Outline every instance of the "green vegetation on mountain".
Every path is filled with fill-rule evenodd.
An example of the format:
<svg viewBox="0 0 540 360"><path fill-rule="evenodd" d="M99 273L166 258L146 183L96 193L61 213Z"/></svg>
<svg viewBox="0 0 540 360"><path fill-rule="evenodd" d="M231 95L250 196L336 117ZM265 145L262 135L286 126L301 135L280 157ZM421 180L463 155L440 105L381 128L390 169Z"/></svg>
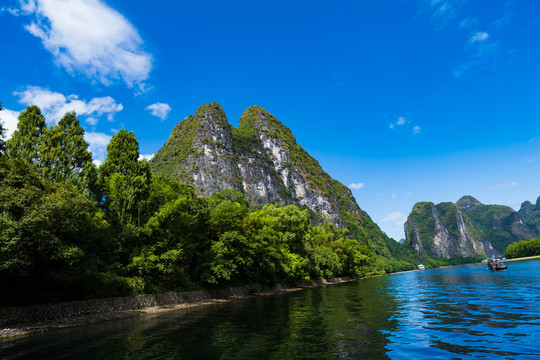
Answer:
<svg viewBox="0 0 540 360"><path fill-rule="evenodd" d="M527 224L535 228L540 232L540 197L536 200L536 204L532 204L530 201L525 201L522 205L518 213L523 219Z"/></svg>
<svg viewBox="0 0 540 360"><path fill-rule="evenodd" d="M540 256L540 237L538 238L528 239L524 240L514 243L510 244L506 249L504 253L505 257L510 258L516 258L532 256Z"/></svg>
<svg viewBox="0 0 540 360"><path fill-rule="evenodd" d="M414 205L405 225L405 231L406 239L404 243L404 246L411 248L413 239L415 239L418 235L422 250L424 251L419 255L425 256L431 253L433 243L432 240L436 235L435 224L435 220L432 215L432 209L435 205L430 202L419 202Z"/></svg>
<svg viewBox="0 0 540 360"><path fill-rule="evenodd" d="M195 151L192 145L198 126L198 122L196 116L190 116L177 124L173 130L163 149L167 149L167 151L163 151L156 153L152 160L153 165L152 169L155 174L181 179L183 174L178 174L177 161L186 159L189 154L193 154Z"/></svg>
<svg viewBox="0 0 540 360"><path fill-rule="evenodd" d="M454 204L449 202L437 204L422 202L415 205L405 224L407 238L404 245L412 249L426 260L430 260L434 264L449 264L475 261L479 258L503 253L507 246L513 242L527 238L537 233L535 229L522 220L521 216L509 207L498 205L484 205L471 196L464 196Z"/></svg>

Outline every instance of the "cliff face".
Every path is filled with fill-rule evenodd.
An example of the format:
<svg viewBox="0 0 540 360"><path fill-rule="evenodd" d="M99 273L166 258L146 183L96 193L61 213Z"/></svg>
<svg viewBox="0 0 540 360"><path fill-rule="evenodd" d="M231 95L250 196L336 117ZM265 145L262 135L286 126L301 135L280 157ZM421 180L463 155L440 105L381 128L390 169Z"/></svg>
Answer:
<svg viewBox="0 0 540 360"><path fill-rule="evenodd" d="M329 176L311 156L297 143L291 131L265 110L257 106L251 106L242 115L237 128L232 127L227 121L224 111L216 102L199 107L195 115L189 116L176 125L166 143L156 154L151 162L153 171L158 175L163 175L192 184L197 187L201 195L208 196L226 189L234 189L243 193L247 200L253 204L282 203L304 206L312 210L317 221L329 221L339 227L353 225L369 230L363 232L363 239L359 239L376 253L390 255L385 243L388 239L357 204L349 189Z"/></svg>
<svg viewBox="0 0 540 360"><path fill-rule="evenodd" d="M519 214L509 207L498 205L484 205L472 197L466 195L456 203L441 203L436 205L426 202L416 203L405 224L406 244L423 258L444 258L500 255L510 243L536 236L536 230L525 223Z"/></svg>
<svg viewBox="0 0 540 360"><path fill-rule="evenodd" d="M540 233L540 196L537 200L536 204L530 203L532 202L526 201L522 204L520 209L518 213L522 218L526 224L534 228L539 235Z"/></svg>

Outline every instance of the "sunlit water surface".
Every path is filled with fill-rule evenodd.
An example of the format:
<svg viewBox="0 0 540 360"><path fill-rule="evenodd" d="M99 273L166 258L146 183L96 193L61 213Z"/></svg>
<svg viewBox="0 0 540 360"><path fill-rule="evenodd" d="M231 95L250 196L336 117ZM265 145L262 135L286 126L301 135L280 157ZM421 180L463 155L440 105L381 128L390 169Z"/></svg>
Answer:
<svg viewBox="0 0 540 360"><path fill-rule="evenodd" d="M5 359L283 359L456 359L475 358L498 359L540 359L540 260L508 263L508 270L495 272L477 264L416 272L403 273L312 289L281 295L246 299L219 305L183 310L150 316L107 322L7 340L0 340L0 358Z"/></svg>

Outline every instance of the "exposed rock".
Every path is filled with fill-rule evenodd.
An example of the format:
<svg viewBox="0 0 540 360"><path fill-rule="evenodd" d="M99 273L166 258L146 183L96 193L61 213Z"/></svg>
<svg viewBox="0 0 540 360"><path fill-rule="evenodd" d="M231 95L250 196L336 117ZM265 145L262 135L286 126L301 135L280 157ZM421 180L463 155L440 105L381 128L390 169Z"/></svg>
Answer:
<svg viewBox="0 0 540 360"><path fill-rule="evenodd" d="M513 242L537 236L536 229L528 225L519 214L509 207L500 205L484 205L471 196L464 196L456 204L450 203L435 204L423 202L415 204L405 224L406 236L406 244L423 258L439 258L466 257L501 255L509 244ZM525 208L530 209L526 203Z"/></svg>
<svg viewBox="0 0 540 360"><path fill-rule="evenodd" d="M533 228L537 234L540 234L540 197L536 200L536 204L532 204L530 201L525 201L521 206L520 210L517 212L522 218L524 223Z"/></svg>
<svg viewBox="0 0 540 360"><path fill-rule="evenodd" d="M208 196L226 189L232 189L242 192L249 203L262 205L270 203L294 204L307 207L312 211L316 222L327 221L339 227L347 226L351 228L359 227L369 230L355 232L363 239L358 239L376 253L391 256L385 244L388 239L366 213L360 209L349 189L329 176L314 158L309 155L296 141L291 131L267 111L257 106L251 106L242 115L237 128L231 126L219 104L211 103L199 107L195 115L189 116L176 125L165 145L156 153L151 162L154 173L171 177L194 185L199 191L201 195Z"/></svg>

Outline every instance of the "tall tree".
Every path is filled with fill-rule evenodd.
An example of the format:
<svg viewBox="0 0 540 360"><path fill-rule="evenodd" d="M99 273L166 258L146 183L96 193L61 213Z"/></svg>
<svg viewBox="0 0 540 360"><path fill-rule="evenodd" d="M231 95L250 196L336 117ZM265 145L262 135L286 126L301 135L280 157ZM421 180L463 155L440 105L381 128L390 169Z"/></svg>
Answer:
<svg viewBox="0 0 540 360"><path fill-rule="evenodd" d="M45 130L39 148L40 160L40 164L43 168L44 175L54 181L75 184L82 189L84 188L84 178L88 172L88 168L92 166L91 160L92 156L88 149L88 144L84 139L84 129L80 124L76 116L75 112L69 112L59 121L58 125L54 125Z"/></svg>
<svg viewBox="0 0 540 360"><path fill-rule="evenodd" d="M122 175L131 176L135 174L138 166L139 150L139 144L134 133L135 132L128 132L124 128L114 135L107 147L107 157L100 168L100 172L103 177L107 178L116 173Z"/></svg>
<svg viewBox="0 0 540 360"><path fill-rule="evenodd" d="M147 201L150 189L150 185L152 177L148 162L145 161L139 162L139 145L134 133L123 129L114 135L107 147L107 157L100 168L100 183L105 195L105 200L104 207L122 224L128 222L140 226L142 213L147 205Z"/></svg>
<svg viewBox="0 0 540 360"><path fill-rule="evenodd" d="M32 105L28 107L19 115L17 127L12 136L6 143L7 147L7 154L11 157L17 157L31 163L38 163L40 157L38 147L41 142L43 134L46 128L45 118L44 118L39 107L35 105Z"/></svg>
<svg viewBox="0 0 540 360"><path fill-rule="evenodd" d="M5 149L5 140L4 142L5 130L7 130L3 127L3 123L0 118L0 156L4 153ZM0 111L2 111L3 110L1 101L0 103Z"/></svg>

